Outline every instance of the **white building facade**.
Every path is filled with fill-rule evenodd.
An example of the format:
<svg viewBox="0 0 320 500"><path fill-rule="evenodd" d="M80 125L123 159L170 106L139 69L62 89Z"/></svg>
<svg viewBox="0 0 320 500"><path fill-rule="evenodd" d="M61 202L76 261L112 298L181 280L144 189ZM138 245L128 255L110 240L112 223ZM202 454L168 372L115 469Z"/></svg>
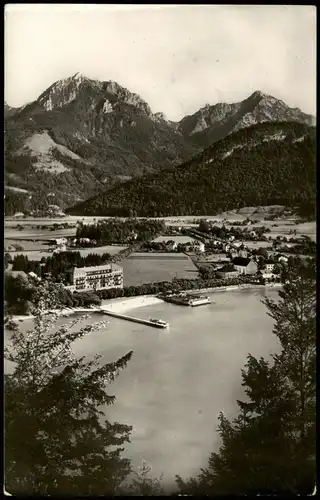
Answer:
<svg viewBox="0 0 320 500"><path fill-rule="evenodd" d="M81 292L86 291L91 291L115 288L123 288L123 269L119 266L115 264L105 264L107 265L78 268L76 267L72 268L70 279L70 285L66 287L68 289L72 291L77 291Z"/></svg>

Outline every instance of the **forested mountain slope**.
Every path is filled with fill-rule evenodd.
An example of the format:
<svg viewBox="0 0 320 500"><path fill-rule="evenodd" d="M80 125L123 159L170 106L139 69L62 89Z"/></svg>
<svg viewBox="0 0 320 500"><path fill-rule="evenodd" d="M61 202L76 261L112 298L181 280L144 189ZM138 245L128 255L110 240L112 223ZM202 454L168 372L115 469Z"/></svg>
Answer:
<svg viewBox="0 0 320 500"><path fill-rule="evenodd" d="M303 204L313 209L315 205L316 187L316 157L315 128L292 122L279 122L258 124L241 130L228 136L202 152L191 160L176 167L129 181L108 190L98 196L77 205L67 211L71 214L84 215L155 216L211 214L238 207L273 204L292 206Z"/></svg>
<svg viewBox="0 0 320 500"><path fill-rule="evenodd" d="M153 113L147 103L141 98L113 81L100 82L77 74L72 77L56 82L39 96L37 100L19 109L10 108L5 103L5 186L26 190L29 197L44 204L49 193L53 193L55 203L63 207L70 205L94 195L114 183L180 163L192 157L199 148L188 143L179 130L160 113ZM18 195L23 198L23 191Z"/></svg>

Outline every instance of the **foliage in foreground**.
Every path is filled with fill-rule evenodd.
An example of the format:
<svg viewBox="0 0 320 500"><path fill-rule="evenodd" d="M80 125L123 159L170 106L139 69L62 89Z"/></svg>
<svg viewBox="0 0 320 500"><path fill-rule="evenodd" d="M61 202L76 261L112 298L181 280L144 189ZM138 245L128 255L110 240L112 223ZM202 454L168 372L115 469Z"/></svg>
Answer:
<svg viewBox="0 0 320 500"><path fill-rule="evenodd" d="M138 472L133 471L133 477L128 484L127 487L124 486L121 493L131 496L161 496L165 493L164 489L162 485L162 476L158 478L151 477L150 474L152 467L144 459L141 464L138 468Z"/></svg>
<svg viewBox="0 0 320 500"><path fill-rule="evenodd" d="M57 305L59 290L51 284L39 285L37 298L33 312L35 316L33 329L24 334L14 327L11 338L11 345L5 349L5 358L13 364L12 373L5 375L5 472L6 490L12 494L69 495L105 495L117 493L121 484L130 472L130 461L122 457L123 444L129 441L130 426L103 421L102 408L115 402L115 397L107 394L105 389L126 366L132 355L128 353L115 362L101 365L99 355L89 360L85 356L77 357L72 352L72 343L105 326L103 322L82 326L80 317L60 327L56 324L57 316L48 317L44 311Z"/></svg>
<svg viewBox="0 0 320 500"><path fill-rule="evenodd" d="M316 435L315 408L316 386L315 370L316 354L316 306L315 263L298 261L283 274L284 285L277 302L267 298L264 300L269 314L275 322L273 332L278 337L281 347L280 353L272 356L271 363L262 358L258 360L250 355L242 375L247 401L238 401L239 414L231 423L222 413L219 418L219 432L223 443L218 453L211 453L207 469L202 469L198 477L185 482L177 475L177 482L180 492L184 494L222 495L229 494L241 495L262 493L275 494L309 494L313 491L316 478L315 449Z"/></svg>
<svg viewBox="0 0 320 500"><path fill-rule="evenodd" d="M9 272L6 272L4 277L5 299L5 312L10 315L24 315L31 314L34 307L34 302L38 294L39 281L23 273L16 275L18 276L13 275ZM61 306L70 307L87 307L93 305L100 305L101 300L94 292L89 290L81 293L76 292L72 293L65 288L58 287L59 291L59 302Z"/></svg>

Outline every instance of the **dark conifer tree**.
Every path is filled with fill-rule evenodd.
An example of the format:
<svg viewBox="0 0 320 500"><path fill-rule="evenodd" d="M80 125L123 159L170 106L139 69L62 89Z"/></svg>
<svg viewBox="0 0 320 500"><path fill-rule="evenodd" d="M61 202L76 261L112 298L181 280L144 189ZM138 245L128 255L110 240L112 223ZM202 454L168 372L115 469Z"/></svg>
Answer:
<svg viewBox="0 0 320 500"><path fill-rule="evenodd" d="M5 490L14 495L73 496L113 495L118 492L121 484L130 472L130 461L122 457L123 444L129 440L131 427L103 420L102 406L113 404L116 398L107 394L106 387L127 364L133 354L129 352L115 362L101 365L97 355L92 359L73 356L72 343L99 328L105 328L104 322L81 326L81 317L59 327L56 323L57 315L49 316L44 312L55 305L60 292L54 284L39 285L34 300L34 327L25 334L14 328L11 332L11 345L5 349L5 358L13 363L13 371L5 376Z"/></svg>

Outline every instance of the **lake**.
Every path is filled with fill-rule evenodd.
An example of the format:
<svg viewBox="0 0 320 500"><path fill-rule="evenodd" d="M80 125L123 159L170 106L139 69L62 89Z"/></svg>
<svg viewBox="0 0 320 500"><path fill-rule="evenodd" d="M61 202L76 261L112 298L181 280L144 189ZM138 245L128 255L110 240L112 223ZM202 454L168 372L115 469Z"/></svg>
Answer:
<svg viewBox="0 0 320 500"><path fill-rule="evenodd" d="M104 363L111 362L133 349L133 356L127 367L110 387L107 393L116 395L116 403L105 410L107 419L133 425L131 443L126 446L125 455L132 459L135 468L145 459L152 467L152 476L158 476L163 473L163 482L168 488L174 484L174 474L180 474L184 479L199 472L200 468L206 466L209 454L220 447L219 436L216 431L218 414L221 410L231 419L238 411L236 400L243 397L243 390L241 386L241 372L249 352L256 357L267 357L279 348L278 340L272 333L272 320L266 313L266 307L260 302L263 296L277 297L277 291L271 289L213 292L214 304L193 308L164 303L128 311L129 315L144 318L154 317L168 321L171 325L167 331L111 318L106 330L95 333L75 343L74 349L77 354L91 356L99 352ZM88 321L92 322L102 319L94 315Z"/></svg>

